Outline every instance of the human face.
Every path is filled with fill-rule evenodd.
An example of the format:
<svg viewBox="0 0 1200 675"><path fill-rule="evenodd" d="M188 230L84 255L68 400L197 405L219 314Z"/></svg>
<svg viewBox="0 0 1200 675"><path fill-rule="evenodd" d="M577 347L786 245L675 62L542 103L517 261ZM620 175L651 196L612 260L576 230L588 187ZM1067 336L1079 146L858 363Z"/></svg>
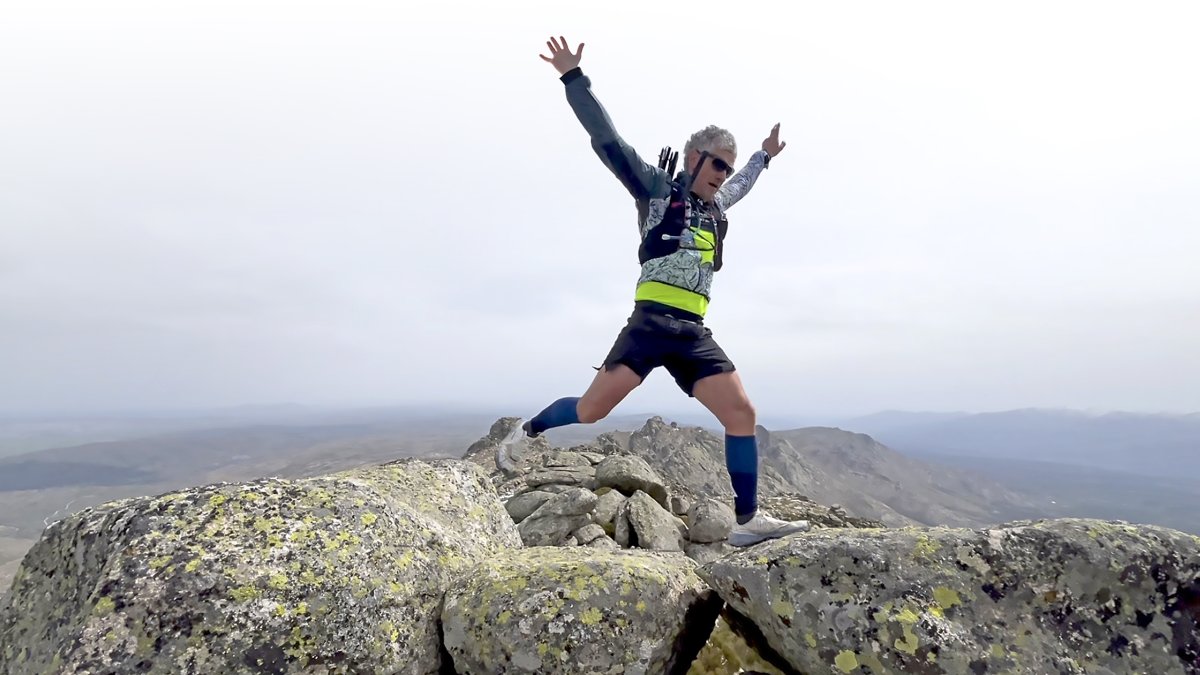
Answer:
<svg viewBox="0 0 1200 675"><path fill-rule="evenodd" d="M692 184L692 191L704 201L711 201L724 182L733 172L736 159L735 155L726 149L710 150ZM701 152L695 150L689 153L688 165L691 172L695 173L696 165L701 161Z"/></svg>

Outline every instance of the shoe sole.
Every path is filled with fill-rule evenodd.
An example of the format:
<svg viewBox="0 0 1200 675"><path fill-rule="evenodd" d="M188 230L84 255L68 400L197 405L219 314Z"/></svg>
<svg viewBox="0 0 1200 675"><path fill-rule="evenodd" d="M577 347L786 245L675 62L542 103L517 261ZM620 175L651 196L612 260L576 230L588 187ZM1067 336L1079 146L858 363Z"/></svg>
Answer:
<svg viewBox="0 0 1200 675"><path fill-rule="evenodd" d="M748 546L765 541L771 537L765 535L761 535L745 533L731 533L728 539L729 546L742 547Z"/></svg>
<svg viewBox="0 0 1200 675"><path fill-rule="evenodd" d="M807 531L808 528L802 528L775 534L766 534L744 533L732 532L728 538L728 542L731 546L740 547L748 546L772 539L777 539L800 533Z"/></svg>

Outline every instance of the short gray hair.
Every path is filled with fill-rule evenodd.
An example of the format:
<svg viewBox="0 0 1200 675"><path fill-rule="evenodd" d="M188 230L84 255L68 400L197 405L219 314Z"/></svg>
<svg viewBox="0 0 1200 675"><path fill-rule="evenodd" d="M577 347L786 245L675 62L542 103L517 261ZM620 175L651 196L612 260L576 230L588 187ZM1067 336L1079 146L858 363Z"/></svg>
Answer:
<svg viewBox="0 0 1200 675"><path fill-rule="evenodd" d="M693 150L704 152L704 151L725 150L731 152L735 157L737 153L737 146L732 133L725 129L711 125L694 133L687 141L684 147L684 154L685 158Z"/></svg>

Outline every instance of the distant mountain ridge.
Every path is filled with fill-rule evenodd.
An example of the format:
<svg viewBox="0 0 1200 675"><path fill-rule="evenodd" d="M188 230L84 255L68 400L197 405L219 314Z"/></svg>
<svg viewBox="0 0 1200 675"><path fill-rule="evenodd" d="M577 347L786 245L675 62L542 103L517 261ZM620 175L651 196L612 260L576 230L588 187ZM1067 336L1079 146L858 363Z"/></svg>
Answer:
<svg viewBox="0 0 1200 675"><path fill-rule="evenodd" d="M1074 464L1151 476L1200 475L1200 413L1182 415L1140 414L1116 412L1096 415L1075 411L1024 409L991 413L911 413L890 411L847 420L842 423L848 428L867 433L889 447L913 456L947 455L964 457L1009 459Z"/></svg>

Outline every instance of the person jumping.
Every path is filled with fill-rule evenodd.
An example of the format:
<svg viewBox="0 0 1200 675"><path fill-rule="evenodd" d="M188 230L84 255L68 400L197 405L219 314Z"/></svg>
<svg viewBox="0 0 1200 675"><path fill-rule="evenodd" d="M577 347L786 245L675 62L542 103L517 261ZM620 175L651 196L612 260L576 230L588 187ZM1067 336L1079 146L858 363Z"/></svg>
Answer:
<svg viewBox="0 0 1200 675"><path fill-rule="evenodd" d="M757 504L758 453L755 434L757 416L733 364L703 322L709 303L713 274L722 268L727 210L748 193L770 161L784 149L777 124L743 168L735 174L736 144L731 132L712 125L692 134L682 150L686 168L675 176L659 166L648 164L619 136L579 65L585 44L580 43L573 54L564 37L548 40L550 55L539 55L556 69L565 87L567 101L590 137L593 150L636 200L641 241L639 252L641 273L636 286L633 311L586 392L580 397L559 398L528 421L517 424L503 444L508 448L557 426L600 421L659 365L665 367L685 394L700 401L724 426L726 463L732 483L736 520L728 541L734 546L745 546L809 529L808 521L783 521L762 513Z"/></svg>

